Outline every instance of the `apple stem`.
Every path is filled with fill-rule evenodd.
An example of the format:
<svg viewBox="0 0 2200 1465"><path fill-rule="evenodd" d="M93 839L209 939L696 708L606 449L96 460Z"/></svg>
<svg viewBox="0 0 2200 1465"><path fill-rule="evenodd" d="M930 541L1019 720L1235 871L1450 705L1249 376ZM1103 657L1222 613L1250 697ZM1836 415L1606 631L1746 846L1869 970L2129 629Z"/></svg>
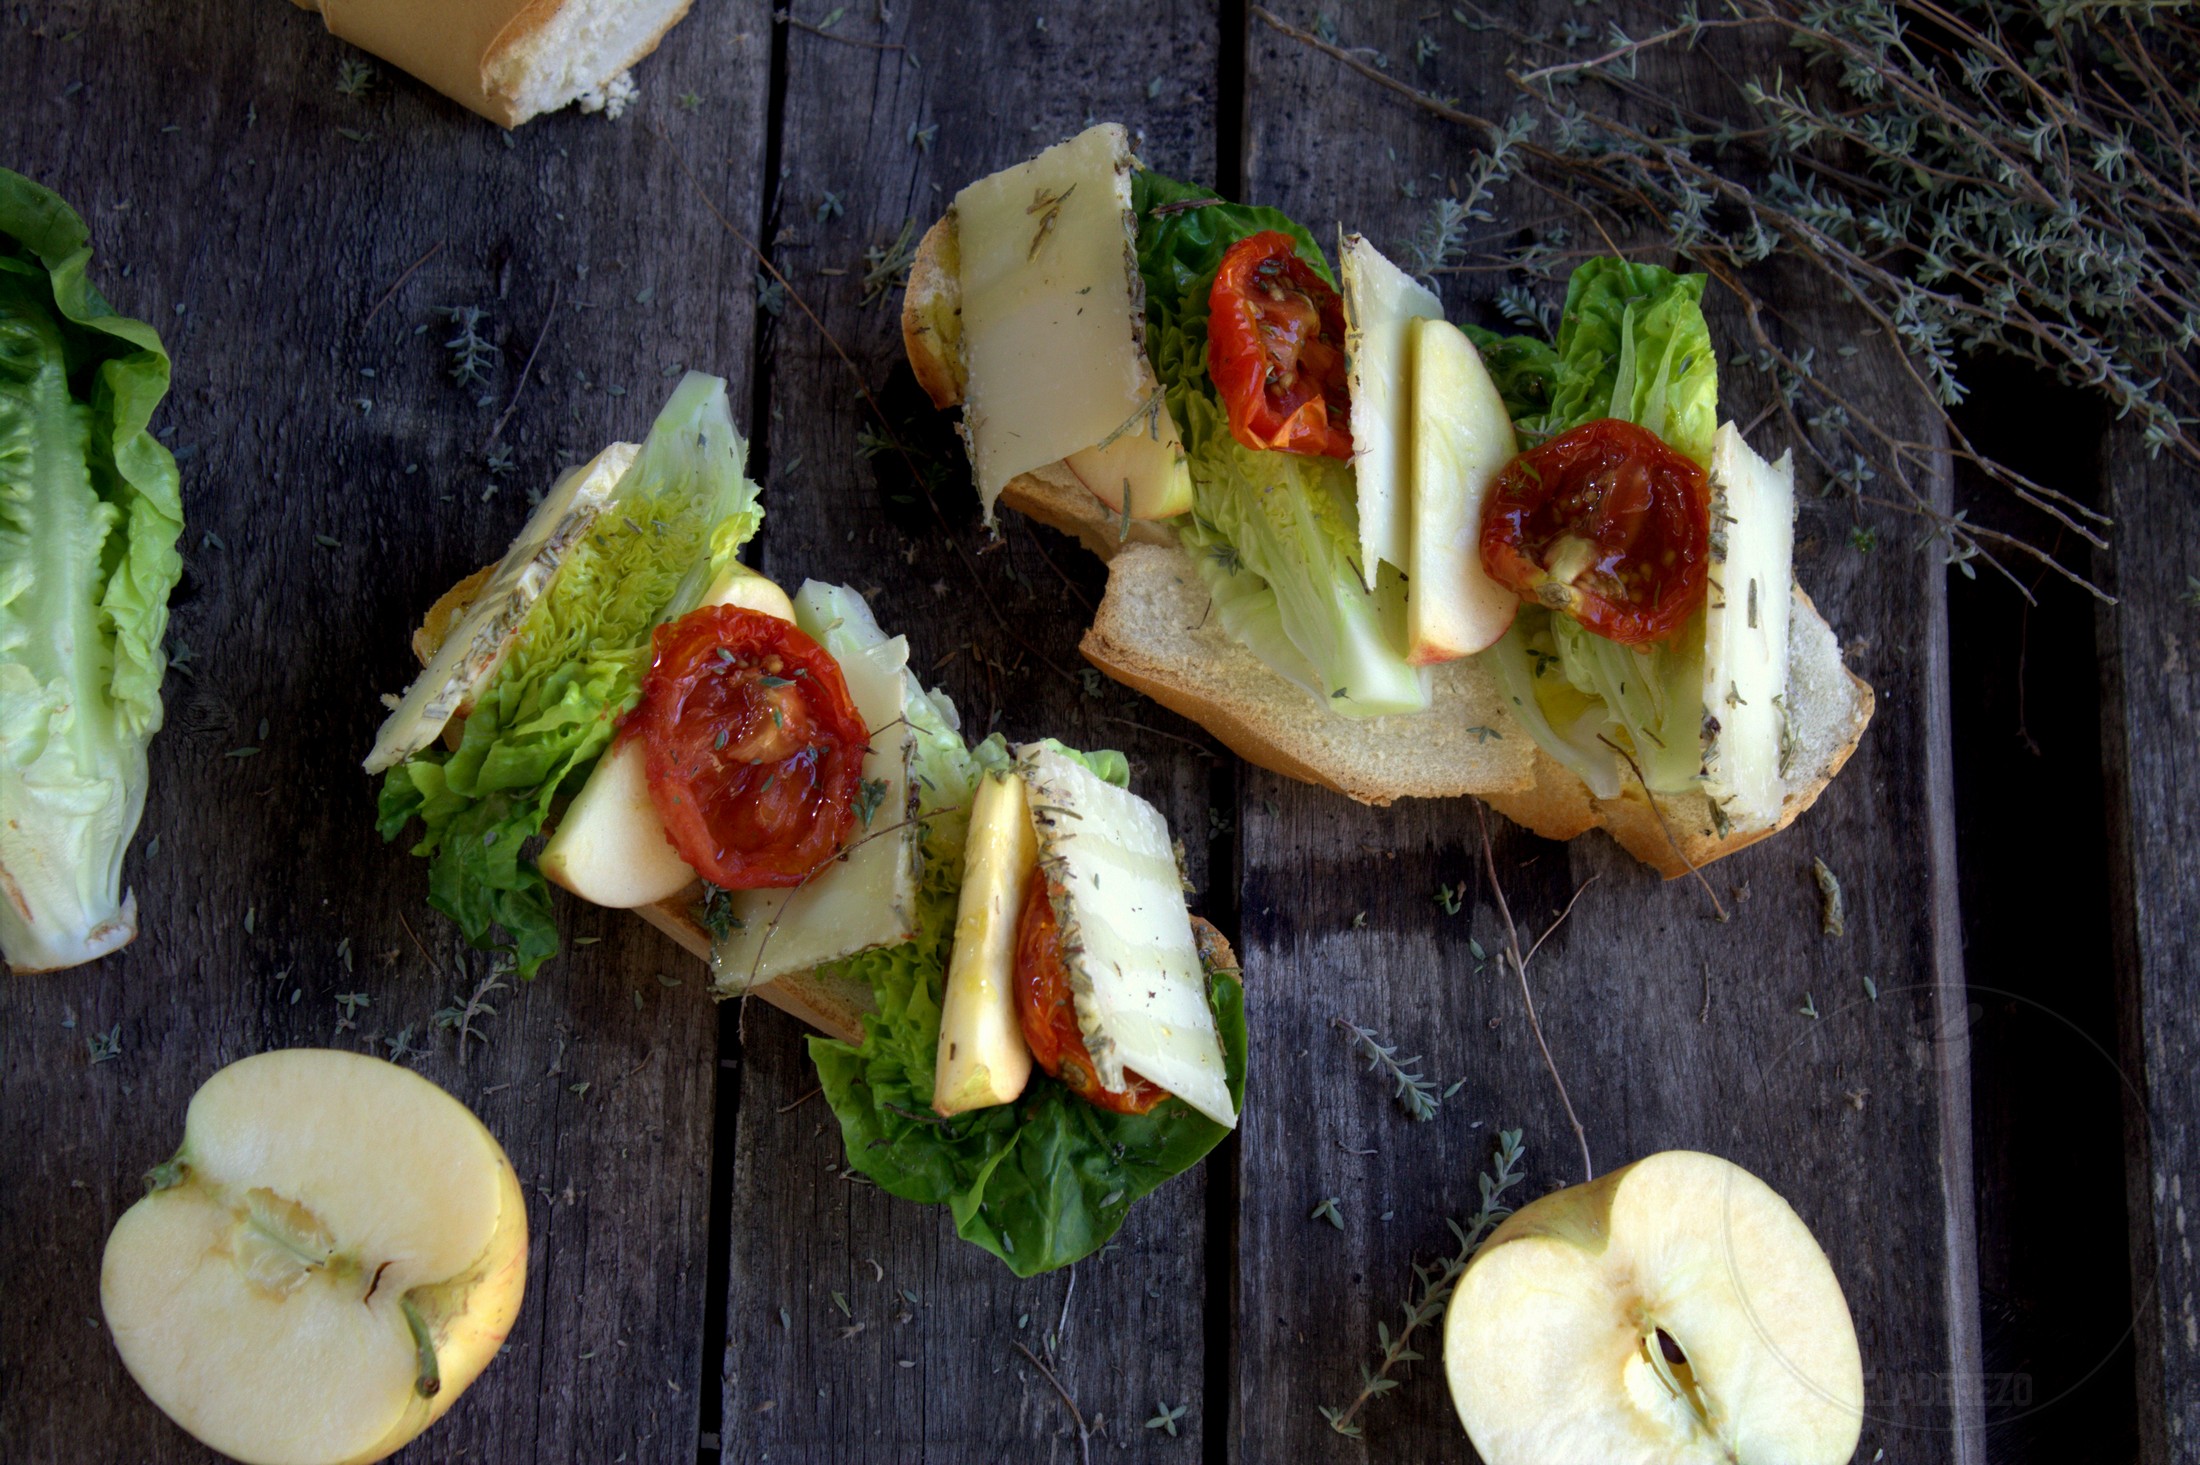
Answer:
<svg viewBox="0 0 2200 1465"><path fill-rule="evenodd" d="M167 1190L182 1183L187 1169L187 1165L180 1151L177 1155L147 1171L144 1178L147 1193L152 1194Z"/></svg>
<svg viewBox="0 0 2200 1465"><path fill-rule="evenodd" d="M411 1331L416 1349L418 1368L415 1385L416 1392L424 1399L435 1397L441 1389L440 1368L433 1340L426 1323L412 1300L408 1297L400 1301L400 1310Z"/></svg>

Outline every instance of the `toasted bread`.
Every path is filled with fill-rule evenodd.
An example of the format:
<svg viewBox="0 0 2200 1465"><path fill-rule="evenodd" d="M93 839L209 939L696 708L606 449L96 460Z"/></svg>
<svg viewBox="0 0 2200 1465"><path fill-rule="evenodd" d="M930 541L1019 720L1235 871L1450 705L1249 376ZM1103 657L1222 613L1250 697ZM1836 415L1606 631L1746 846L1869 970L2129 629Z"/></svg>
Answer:
<svg viewBox="0 0 2200 1465"><path fill-rule="evenodd" d="M465 107L507 128L578 101L583 110L617 112L636 93L626 72L655 49L665 33L686 14L693 0L294 0L301 8L320 13L331 33L416 76Z"/></svg>
<svg viewBox="0 0 2200 1465"><path fill-rule="evenodd" d="M1513 717L1495 677L1474 657L1435 667L1432 708L1411 716L1358 720L1339 716L1221 631L1197 571L1166 523L1118 520L1064 468L1020 476L1004 489L1003 501L1079 541L1110 564L1108 588L1080 651L1102 671L1201 725L1249 763L1380 806L1402 797L1479 796L1510 819L1546 837L1563 840L1603 827L1634 856L1671 879L1783 829L1809 807L1853 751L1874 711L1873 689L1843 665L1835 633L1798 586L1790 630L1789 712L1793 752L1779 819L1762 829L1720 831L1702 793L1650 796L1638 783L1613 799L1597 799L1575 774L1540 749ZM944 218L923 236L903 305L903 339L913 370L938 407L961 400L960 321L953 224Z"/></svg>

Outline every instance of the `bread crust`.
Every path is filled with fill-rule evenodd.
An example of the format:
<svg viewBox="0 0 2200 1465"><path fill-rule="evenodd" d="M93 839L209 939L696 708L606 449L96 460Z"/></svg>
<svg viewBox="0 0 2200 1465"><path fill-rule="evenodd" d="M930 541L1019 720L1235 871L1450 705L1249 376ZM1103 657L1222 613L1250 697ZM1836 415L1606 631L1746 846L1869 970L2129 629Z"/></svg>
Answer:
<svg viewBox="0 0 2200 1465"><path fill-rule="evenodd" d="M293 0L300 8L320 14L332 34L415 76L472 111L504 127L513 128L536 114L522 109L518 96L494 80L527 63L546 29L572 0ZM605 83L651 54L667 32L687 14L693 0L680 0L661 25L595 81Z"/></svg>

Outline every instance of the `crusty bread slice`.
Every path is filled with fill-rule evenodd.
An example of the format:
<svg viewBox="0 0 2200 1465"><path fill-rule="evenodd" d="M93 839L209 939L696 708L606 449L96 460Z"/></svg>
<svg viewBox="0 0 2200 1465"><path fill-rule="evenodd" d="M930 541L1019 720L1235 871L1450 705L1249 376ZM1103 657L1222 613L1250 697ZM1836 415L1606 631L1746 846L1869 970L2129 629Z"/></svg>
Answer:
<svg viewBox="0 0 2200 1465"><path fill-rule="evenodd" d="M1548 838L1566 840L1602 826L1635 857L1673 878L1778 832L1807 809L1853 751L1874 710L1874 692L1842 664L1837 636L1798 586L1790 628L1790 769L1780 819L1765 829L1719 833L1703 794L1649 796L1638 782L1611 800L1598 800L1570 770L1541 750L1518 724L1493 676L1473 657L1434 668L1434 706L1424 714L1368 720L1345 719L1262 662L1214 623L1204 585L1167 524L1139 521L1124 526L1065 469L1022 475L1005 488L1002 500L1079 541L1110 564L1109 586L1080 650L1107 674L1198 723L1250 763L1378 805L1403 797L1479 796L1510 819ZM913 263L903 309L903 339L913 370L938 407L961 401L960 324L954 230L945 218L926 233Z"/></svg>
<svg viewBox="0 0 2200 1465"><path fill-rule="evenodd" d="M862 1016L876 1007L866 984L814 971L791 973L753 989L754 994L829 1035L852 1043L862 1041ZM706 892L700 879L670 899L636 909L636 914L708 963L712 939L694 915ZM412 648L424 666L494 568L493 564L460 581L436 601L412 636ZM456 731L461 721L454 717L449 729Z"/></svg>
<svg viewBox="0 0 2200 1465"><path fill-rule="evenodd" d="M578 101L584 110L618 110L636 93L627 71L654 50L664 34L686 14L693 0L294 0L302 8L320 13L332 33L417 77L477 113L507 128Z"/></svg>

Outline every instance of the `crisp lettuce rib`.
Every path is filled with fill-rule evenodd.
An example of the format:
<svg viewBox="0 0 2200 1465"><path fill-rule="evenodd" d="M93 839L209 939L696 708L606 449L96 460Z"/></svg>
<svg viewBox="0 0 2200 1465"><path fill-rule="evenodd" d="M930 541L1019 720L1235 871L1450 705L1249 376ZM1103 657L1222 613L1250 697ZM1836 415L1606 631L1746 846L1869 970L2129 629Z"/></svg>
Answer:
<svg viewBox="0 0 2200 1465"><path fill-rule="evenodd" d="M88 230L58 195L0 168L0 951L17 970L50 969L88 961L126 944L136 932L136 902L121 890L122 861L140 820L147 789L147 745L161 724L168 595L180 576L181 495L174 461L145 428L170 381L169 361L152 327L115 314L88 282Z"/></svg>

